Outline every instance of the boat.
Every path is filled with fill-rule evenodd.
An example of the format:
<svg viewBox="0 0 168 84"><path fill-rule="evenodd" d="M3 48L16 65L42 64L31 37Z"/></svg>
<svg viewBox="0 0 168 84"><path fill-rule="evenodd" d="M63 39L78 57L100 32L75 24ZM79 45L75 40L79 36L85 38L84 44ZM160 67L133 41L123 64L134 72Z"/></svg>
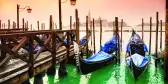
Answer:
<svg viewBox="0 0 168 84"><path fill-rule="evenodd" d="M128 57L126 57L126 62L128 66L131 70L132 74L136 80L137 79L138 79L139 76L143 74L143 73L146 69L149 62L149 57L144 54L147 52L148 52L148 50L145 44L142 40L138 34L136 34L136 33L133 29L132 35L130 39L128 44L127 45L127 49L126 53L128 54Z"/></svg>
<svg viewBox="0 0 168 84"><path fill-rule="evenodd" d="M90 58L84 59L83 59L81 54L80 53L82 52L80 52L78 44L74 42L74 51L76 59L76 64L78 71L82 74L87 74L95 71L108 65L115 62L116 56L114 53L117 49L118 51L118 47L116 43L116 34L114 34L112 38L113 39L111 39L107 42L104 44L104 48L102 45L100 51L94 55L93 54Z"/></svg>

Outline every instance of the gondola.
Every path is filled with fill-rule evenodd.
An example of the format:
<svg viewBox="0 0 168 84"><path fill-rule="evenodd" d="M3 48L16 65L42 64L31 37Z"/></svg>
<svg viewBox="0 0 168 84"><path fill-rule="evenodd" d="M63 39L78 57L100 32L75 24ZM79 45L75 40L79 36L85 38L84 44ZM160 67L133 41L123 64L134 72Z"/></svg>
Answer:
<svg viewBox="0 0 168 84"><path fill-rule="evenodd" d="M126 56L126 62L128 66L131 70L132 74L136 80L137 78L138 80L138 78L142 73L143 75L143 73L146 69L149 62L149 60L148 56L145 56L145 53L149 51L148 50L145 44L142 40L138 34L136 34L136 33L133 29L132 35L130 39L128 44L127 45L127 54L129 54L127 58Z"/></svg>
<svg viewBox="0 0 168 84"><path fill-rule="evenodd" d="M76 64L77 68L81 74L87 74L97 70L110 64L114 62L115 62L116 57L117 56L113 54L117 49L118 51L118 47L116 43L116 34L114 34L112 39L111 39L107 42L105 43L104 47L101 47L100 51L96 54L91 56L91 57L87 59L83 59L81 54L80 53L79 49L78 44L74 42L74 50L77 64L76 62Z"/></svg>

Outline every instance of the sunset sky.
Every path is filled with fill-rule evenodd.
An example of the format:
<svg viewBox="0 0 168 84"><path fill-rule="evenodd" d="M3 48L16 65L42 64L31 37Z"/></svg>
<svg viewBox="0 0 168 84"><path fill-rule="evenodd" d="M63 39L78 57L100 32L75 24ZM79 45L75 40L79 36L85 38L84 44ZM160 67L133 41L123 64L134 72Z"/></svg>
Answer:
<svg viewBox="0 0 168 84"><path fill-rule="evenodd" d="M120 19L124 19L125 23L126 21L128 25L132 25L133 26L141 23L141 18L145 18L144 19L145 22L149 22L149 18L152 17L153 17L153 22L155 22L156 13L158 10L159 14L159 19L161 20L165 20L165 0L77 0L76 6L72 6L70 5L70 1L67 1L67 3L62 3L62 20L63 25L68 25L69 23L69 16L73 16L73 22L74 20L75 11L76 7L79 11L80 22L85 22L86 15L87 15L90 9L91 15L92 17L97 18L100 16L100 17L105 18L109 21L115 20L114 19L114 17L118 17L120 21ZM58 0L0 0L0 18L2 21L7 23L8 18L9 19L13 21L16 21L16 6L18 3L21 7L30 6L32 9L32 13L28 14L26 10L20 12L20 25L23 17L27 21L29 21L29 24L33 24L33 27L37 27L36 24L39 19L40 22L49 23L49 16L52 15L55 22L58 24ZM64 1L66 0L61 0Z"/></svg>

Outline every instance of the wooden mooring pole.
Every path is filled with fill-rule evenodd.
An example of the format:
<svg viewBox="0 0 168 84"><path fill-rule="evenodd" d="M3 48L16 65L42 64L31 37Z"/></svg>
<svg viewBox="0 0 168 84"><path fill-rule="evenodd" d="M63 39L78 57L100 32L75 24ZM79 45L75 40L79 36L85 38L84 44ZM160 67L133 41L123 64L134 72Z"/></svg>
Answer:
<svg viewBox="0 0 168 84"><path fill-rule="evenodd" d="M4 30L5 28L5 22L4 24Z"/></svg>
<svg viewBox="0 0 168 84"><path fill-rule="evenodd" d="M1 25L1 19L0 22L0 30L2 28Z"/></svg>
<svg viewBox="0 0 168 84"><path fill-rule="evenodd" d="M94 21L94 17L93 19L93 39L94 51L94 55L96 53L96 49L95 42L95 28Z"/></svg>
<svg viewBox="0 0 168 84"><path fill-rule="evenodd" d="M86 16L86 39L87 37L86 42L86 51L87 55L85 56L88 56L88 16Z"/></svg>
<svg viewBox="0 0 168 84"><path fill-rule="evenodd" d="M122 38L123 32L123 19L121 19L121 52L122 50L122 46L123 36Z"/></svg>
<svg viewBox="0 0 168 84"><path fill-rule="evenodd" d="M56 40L56 30L55 32L53 28L52 25L53 27L52 20L53 22L52 15L50 15L49 22L49 26L50 28L48 29L52 30L52 65L47 71L47 75L55 75L56 71L55 67L56 63L55 64L56 58L55 59L56 54L56 42L55 44Z"/></svg>
<svg viewBox="0 0 168 84"><path fill-rule="evenodd" d="M43 23L43 30L45 30L45 23ZM56 27L55 29L57 29Z"/></svg>
<svg viewBox="0 0 168 84"><path fill-rule="evenodd" d="M43 23L41 23L41 30L43 30Z"/></svg>
<svg viewBox="0 0 168 84"><path fill-rule="evenodd" d="M25 22L25 24L24 31L25 29L27 24Z"/></svg>
<svg viewBox="0 0 168 84"><path fill-rule="evenodd" d="M54 30L54 20L52 23L53 26L52 26Z"/></svg>
<svg viewBox="0 0 168 84"><path fill-rule="evenodd" d="M23 32L25 29L25 25L24 27L25 24L24 19L23 17L22 22Z"/></svg>
<svg viewBox="0 0 168 84"><path fill-rule="evenodd" d="M119 48L118 49L116 52L117 60L120 64L120 45L119 41L120 43L119 38L119 34L118 30L119 32L118 27L118 17L115 17L115 29L116 37L116 41L117 45L115 45Z"/></svg>
<svg viewBox="0 0 168 84"><path fill-rule="evenodd" d="M91 35L91 51L93 47L92 43L93 45L93 32L92 25L92 21L90 21L90 25Z"/></svg>
<svg viewBox="0 0 168 84"><path fill-rule="evenodd" d="M144 21L142 17L142 39L144 42Z"/></svg>
<svg viewBox="0 0 168 84"><path fill-rule="evenodd" d="M52 16L51 14L50 17L50 29L52 29L52 65L54 69L56 65L56 42L55 44L56 40L56 31L54 31L54 27L53 29L54 24L52 24L52 19L53 21ZM39 21L38 22L39 24ZM55 75L55 72L54 73Z"/></svg>
<svg viewBox="0 0 168 84"><path fill-rule="evenodd" d="M1 28L4 29L3 26L4 28L3 24L3 22Z"/></svg>
<svg viewBox="0 0 168 84"><path fill-rule="evenodd" d="M72 28L72 16L70 16L70 31Z"/></svg>
<svg viewBox="0 0 168 84"><path fill-rule="evenodd" d="M57 23L55 23L55 29L57 29ZM44 25L45 27L45 22Z"/></svg>
<svg viewBox="0 0 168 84"><path fill-rule="evenodd" d="M162 20L160 20L160 49L162 52Z"/></svg>
<svg viewBox="0 0 168 84"><path fill-rule="evenodd" d="M32 23L31 25L31 32L32 30Z"/></svg>
<svg viewBox="0 0 168 84"><path fill-rule="evenodd" d="M76 41L79 46L79 21L78 14L78 10L76 8L75 12L76 24Z"/></svg>
<svg viewBox="0 0 168 84"><path fill-rule="evenodd" d="M73 28L76 29L76 23L74 21Z"/></svg>
<svg viewBox="0 0 168 84"><path fill-rule="evenodd" d="M164 58L164 75L165 77L164 78L166 83L168 83L168 0L166 0L166 22L165 20L166 24L165 29L165 36L166 34L165 38L166 36L165 41L165 48L166 52Z"/></svg>
<svg viewBox="0 0 168 84"><path fill-rule="evenodd" d="M33 37L31 36L29 40L30 47L29 54L29 64L30 62L29 67L29 74L30 78L34 76L33 70L34 68L34 59L33 50L34 52L33 43Z"/></svg>
<svg viewBox="0 0 168 84"><path fill-rule="evenodd" d="M100 18L100 47L102 44L102 20Z"/></svg>
<svg viewBox="0 0 168 84"><path fill-rule="evenodd" d="M13 20L13 29L17 28L15 26L15 22Z"/></svg>
<svg viewBox="0 0 168 84"><path fill-rule="evenodd" d="M37 26L39 32L39 21L37 21ZM51 21L51 23L52 23L52 22Z"/></svg>
<svg viewBox="0 0 168 84"><path fill-rule="evenodd" d="M28 25L28 21L26 21L26 26L25 31L28 31L28 27L29 29Z"/></svg>
<svg viewBox="0 0 168 84"><path fill-rule="evenodd" d="M8 18L8 29L10 29L10 20Z"/></svg>
<svg viewBox="0 0 168 84"><path fill-rule="evenodd" d="M149 44L149 55L151 55L151 46L152 34L152 17L150 17L150 31Z"/></svg>
<svg viewBox="0 0 168 84"><path fill-rule="evenodd" d="M157 66L158 56L158 20L159 22L158 17L158 12L156 12L156 40L155 47L156 45L155 52L156 58L155 62L155 66Z"/></svg>

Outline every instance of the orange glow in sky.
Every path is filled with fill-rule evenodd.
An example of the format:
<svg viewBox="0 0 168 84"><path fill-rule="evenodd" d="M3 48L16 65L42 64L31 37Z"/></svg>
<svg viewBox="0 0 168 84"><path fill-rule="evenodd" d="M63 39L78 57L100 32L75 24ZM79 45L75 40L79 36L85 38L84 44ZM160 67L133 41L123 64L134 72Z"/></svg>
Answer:
<svg viewBox="0 0 168 84"><path fill-rule="evenodd" d="M67 3L62 3L62 20L63 25L68 25L69 23L69 16L73 16L73 20L74 22L75 9L77 8L79 12L80 21L82 22L86 22L85 21L86 16L88 13L90 9L91 15L92 17L97 18L100 16L100 17L105 18L109 21L113 21L114 19L114 17L119 17L119 19L124 19L127 24L130 25L136 25L141 23L141 18L145 18L144 19L145 22L149 22L149 18L152 17L153 17L153 22L155 22L156 13L158 10L159 14L159 19L164 21L165 19L165 0L77 0L76 6L72 6L70 5L70 1L67 1ZM30 6L32 9L32 13L28 14L26 10L20 12L20 25L23 17L27 21L29 21L29 24L33 24L34 26L32 27L36 27L37 21L39 21L45 23L49 23L49 16L52 15L55 22L58 24L58 0L0 0L0 18L2 21L7 23L8 18L9 19L12 21L16 21L16 6L18 3L21 7ZM64 1L66 0L61 0Z"/></svg>

